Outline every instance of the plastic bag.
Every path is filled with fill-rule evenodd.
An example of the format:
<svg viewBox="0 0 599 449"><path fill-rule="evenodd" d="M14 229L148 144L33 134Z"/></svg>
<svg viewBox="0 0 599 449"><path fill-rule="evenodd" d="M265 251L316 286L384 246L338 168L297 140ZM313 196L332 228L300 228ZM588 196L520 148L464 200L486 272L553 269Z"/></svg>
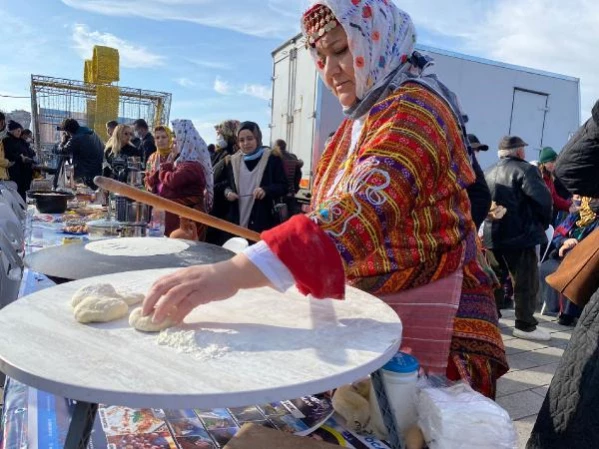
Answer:
<svg viewBox="0 0 599 449"><path fill-rule="evenodd" d="M430 449L516 449L518 442L516 430L508 413L495 402L476 392L467 384L461 382L454 385L437 388L430 386L422 388L419 393L418 402L418 424Z"/></svg>

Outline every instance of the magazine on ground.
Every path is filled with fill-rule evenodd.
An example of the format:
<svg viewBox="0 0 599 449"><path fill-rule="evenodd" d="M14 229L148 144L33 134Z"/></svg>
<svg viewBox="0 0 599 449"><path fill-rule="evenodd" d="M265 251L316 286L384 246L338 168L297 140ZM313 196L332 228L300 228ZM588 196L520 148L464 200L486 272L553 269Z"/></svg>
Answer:
<svg viewBox="0 0 599 449"><path fill-rule="evenodd" d="M388 449L388 446L372 438L360 436L348 431L343 425L341 419L335 416L330 397L324 394L290 400L244 407L206 410L131 409L126 407L100 405L96 418L88 449L134 449L138 448L167 449L222 449L238 431L244 423L257 423L276 429L333 443L343 447L358 449ZM3 428L0 445L4 449L62 449L76 402L28 387L9 378L4 394Z"/></svg>

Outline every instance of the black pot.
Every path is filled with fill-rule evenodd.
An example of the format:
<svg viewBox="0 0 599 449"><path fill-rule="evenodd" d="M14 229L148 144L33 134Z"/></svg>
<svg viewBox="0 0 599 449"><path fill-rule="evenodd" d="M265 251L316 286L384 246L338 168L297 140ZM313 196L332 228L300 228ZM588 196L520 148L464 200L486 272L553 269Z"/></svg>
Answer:
<svg viewBox="0 0 599 449"><path fill-rule="evenodd" d="M67 208L67 201L75 197L72 193L62 192L56 192L50 191L46 192L40 191L37 192L29 191L28 196L35 199L37 208L40 213L55 214L64 213Z"/></svg>

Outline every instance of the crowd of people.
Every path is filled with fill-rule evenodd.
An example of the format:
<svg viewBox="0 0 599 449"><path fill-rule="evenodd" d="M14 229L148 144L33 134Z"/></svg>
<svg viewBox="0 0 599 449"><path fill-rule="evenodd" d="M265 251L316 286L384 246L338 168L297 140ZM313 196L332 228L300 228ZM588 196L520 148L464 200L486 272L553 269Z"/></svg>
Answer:
<svg viewBox="0 0 599 449"><path fill-rule="evenodd" d="M33 147L33 135L30 129L24 129L20 123L11 120L7 122L4 114L0 111L0 181L13 181L17 186L17 190L24 200L29 189L34 176L36 158L36 154Z"/></svg>

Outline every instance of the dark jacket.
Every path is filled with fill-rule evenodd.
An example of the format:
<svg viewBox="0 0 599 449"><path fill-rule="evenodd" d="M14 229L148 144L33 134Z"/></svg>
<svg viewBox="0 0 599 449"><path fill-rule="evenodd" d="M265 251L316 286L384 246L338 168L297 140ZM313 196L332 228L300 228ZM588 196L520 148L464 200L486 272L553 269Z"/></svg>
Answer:
<svg viewBox="0 0 599 449"><path fill-rule="evenodd" d="M75 178L84 182L93 188L93 178L102 174L103 154L104 146L102 142L95 132L86 127L80 127L75 135L72 136L69 140L62 148L62 153L70 156L73 162Z"/></svg>
<svg viewBox="0 0 599 449"><path fill-rule="evenodd" d="M248 226L249 229L257 232L261 232L272 228L278 224L274 214L274 204L287 194L287 181L284 170L282 159L280 157L271 154L266 165L260 185L264 190L266 194L265 198L261 200L256 200L252 209ZM226 183L223 190L229 189L238 194L236 187L232 164L228 163L226 166ZM239 224L240 220L238 202L232 202L227 219L232 223ZM253 170L258 165L259 159L254 161L244 162L249 170ZM252 192L242 192L241 194L249 194ZM219 188L223 188L222 184Z"/></svg>
<svg viewBox="0 0 599 449"><path fill-rule="evenodd" d="M484 225L484 246L490 249L516 250L535 247L536 245L548 243L544 230L551 224L552 214L552 200L551 195L541 176L538 168L521 159L513 157L507 157L502 159L485 173L485 178L491 192L493 201L507 209L507 214L499 221L486 221Z"/></svg>
<svg viewBox="0 0 599 449"><path fill-rule="evenodd" d="M10 180L16 183L20 194L24 197L24 194L29 187L25 185L28 177L26 173L28 169L21 156L27 156L28 152L28 148L26 143L23 139L14 137L12 134L8 133L2 140L6 159L14 163L8 170Z"/></svg>
<svg viewBox="0 0 599 449"><path fill-rule="evenodd" d="M103 154L108 165L103 171L104 176L109 177L121 182L127 182L128 175L129 171L127 158L132 157L141 157L141 150L130 144L127 144L121 148L119 154L115 156L111 148L107 148Z"/></svg>
<svg viewBox="0 0 599 449"><path fill-rule="evenodd" d="M282 158L285 172L288 182L288 196L294 196L299 192L302 175L302 171L303 161L299 160L297 156L284 150L282 153Z"/></svg>
<svg viewBox="0 0 599 449"><path fill-rule="evenodd" d="M597 386L599 382L599 290L591 297L580 318L553 378L527 445L527 449L582 449L599 447L599 390ZM599 178L597 174L599 166L599 101L593 109L593 118L586 123L570 141L558 159L555 174L571 192L593 197L599 197Z"/></svg>
<svg viewBox="0 0 599 449"><path fill-rule="evenodd" d="M153 135L149 132L143 137L139 148L144 161L147 161L151 154L152 154L157 150L154 139Z"/></svg>
<svg viewBox="0 0 599 449"><path fill-rule="evenodd" d="M228 216L230 203L226 199L224 196L224 190L228 184L228 177L227 172L225 169L227 156L232 156L236 150L232 145L230 145L224 149L220 149L211 155L211 160L213 168L214 184L214 204L211 213L215 217L224 219ZM217 231L213 228L209 228L208 235Z"/></svg>
<svg viewBox="0 0 599 449"><path fill-rule="evenodd" d="M576 449L599 448L599 387L599 317L599 292L595 292L586 306L571 337L567 348L562 357L540 411L526 449Z"/></svg>
<svg viewBox="0 0 599 449"><path fill-rule="evenodd" d="M486 218L490 210L492 202L490 190L485 179L484 173L478 162L475 154L472 154L472 163L476 178L474 183L467 188L467 192L471 205L471 214L477 230L478 230Z"/></svg>
<svg viewBox="0 0 599 449"><path fill-rule="evenodd" d="M567 190L573 194L595 198L599 198L599 178L598 174L599 162L599 100L594 106L592 110L592 118L585 123L570 140L562 150L558 158L554 172L555 176Z"/></svg>

